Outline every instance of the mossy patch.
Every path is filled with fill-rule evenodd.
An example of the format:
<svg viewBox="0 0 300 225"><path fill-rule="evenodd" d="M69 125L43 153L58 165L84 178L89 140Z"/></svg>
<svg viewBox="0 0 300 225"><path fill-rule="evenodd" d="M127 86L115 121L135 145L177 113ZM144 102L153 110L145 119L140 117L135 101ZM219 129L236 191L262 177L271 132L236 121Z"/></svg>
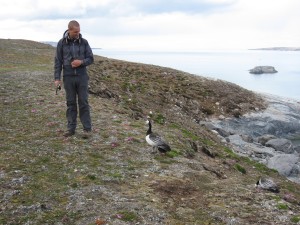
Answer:
<svg viewBox="0 0 300 225"><path fill-rule="evenodd" d="M300 222L300 216L294 216L291 218L291 222L296 223Z"/></svg>
<svg viewBox="0 0 300 225"><path fill-rule="evenodd" d="M283 203L278 203L277 206L278 209L283 210L288 210L288 205Z"/></svg>
<svg viewBox="0 0 300 225"><path fill-rule="evenodd" d="M246 174L246 169L242 166L239 164L235 164L235 166L234 166L236 170L243 174Z"/></svg>

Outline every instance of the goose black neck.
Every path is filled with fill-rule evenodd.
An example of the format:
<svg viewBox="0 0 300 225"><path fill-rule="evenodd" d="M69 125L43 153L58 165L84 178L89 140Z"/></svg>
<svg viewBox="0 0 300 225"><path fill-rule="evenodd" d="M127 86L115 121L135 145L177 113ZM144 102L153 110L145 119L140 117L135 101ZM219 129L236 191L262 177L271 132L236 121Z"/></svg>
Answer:
<svg viewBox="0 0 300 225"><path fill-rule="evenodd" d="M148 121L148 125L149 127L147 131L147 135L152 133L152 126L150 121Z"/></svg>

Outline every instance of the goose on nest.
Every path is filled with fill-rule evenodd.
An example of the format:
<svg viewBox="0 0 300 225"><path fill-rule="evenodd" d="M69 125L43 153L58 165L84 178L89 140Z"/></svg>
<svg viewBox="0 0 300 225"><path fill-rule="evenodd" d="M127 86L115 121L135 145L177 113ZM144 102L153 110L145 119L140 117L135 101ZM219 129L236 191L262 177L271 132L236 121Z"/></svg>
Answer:
<svg viewBox="0 0 300 225"><path fill-rule="evenodd" d="M146 123L147 123L149 127L146 134L146 139L147 143L153 147L154 149L157 148L159 152L164 153L165 153L172 150L171 149L170 147L162 137L157 134L153 133L152 130L152 125L150 120L148 119Z"/></svg>
<svg viewBox="0 0 300 225"><path fill-rule="evenodd" d="M261 178L257 181L256 186L257 187L263 189L268 190L272 192L279 193L279 189L280 190L278 186L272 179L268 178Z"/></svg>

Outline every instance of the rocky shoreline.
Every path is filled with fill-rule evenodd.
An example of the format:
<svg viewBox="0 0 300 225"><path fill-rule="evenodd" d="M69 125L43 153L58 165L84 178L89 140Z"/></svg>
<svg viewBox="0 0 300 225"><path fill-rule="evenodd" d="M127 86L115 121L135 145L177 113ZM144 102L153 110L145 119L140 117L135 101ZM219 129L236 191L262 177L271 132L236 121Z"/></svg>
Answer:
<svg viewBox="0 0 300 225"><path fill-rule="evenodd" d="M300 135L300 103L295 100L267 94L260 94L268 104L267 108L262 111L246 114L237 118L226 118L220 117L217 119L212 119L203 123L220 137L223 143L230 145L238 155L246 156L263 164L270 168L277 170L280 174L297 183L300 183L300 147L299 143Z"/></svg>

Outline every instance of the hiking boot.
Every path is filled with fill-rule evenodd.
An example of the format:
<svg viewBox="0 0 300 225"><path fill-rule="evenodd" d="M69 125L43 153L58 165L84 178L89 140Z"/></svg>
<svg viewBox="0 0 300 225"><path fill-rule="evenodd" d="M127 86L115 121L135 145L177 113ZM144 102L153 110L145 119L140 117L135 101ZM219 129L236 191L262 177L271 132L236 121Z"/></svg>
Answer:
<svg viewBox="0 0 300 225"><path fill-rule="evenodd" d="M65 137L69 137L74 135L75 133L75 131L67 130L69 131L67 131L62 135Z"/></svg>
<svg viewBox="0 0 300 225"><path fill-rule="evenodd" d="M84 139L88 139L92 136L92 132L89 130L84 130L83 133L82 138Z"/></svg>

